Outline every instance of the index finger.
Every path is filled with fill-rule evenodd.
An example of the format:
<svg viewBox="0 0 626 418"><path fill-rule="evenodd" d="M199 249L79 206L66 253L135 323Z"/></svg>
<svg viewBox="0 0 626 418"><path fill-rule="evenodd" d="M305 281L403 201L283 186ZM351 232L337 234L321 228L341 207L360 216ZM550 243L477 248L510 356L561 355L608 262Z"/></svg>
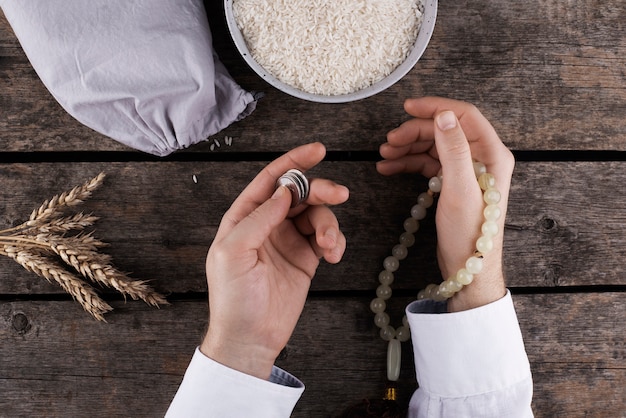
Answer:
<svg viewBox="0 0 626 418"><path fill-rule="evenodd" d="M452 110L457 117L464 133L470 145L473 157L482 162L488 166L499 166L501 162L500 158L509 158L505 154L510 153L487 118L481 112L477 107L470 103L457 100L439 97L422 97L414 99L407 99L404 104L405 111L410 114L416 117L423 118L433 118L440 113L446 110Z"/></svg>
<svg viewBox="0 0 626 418"><path fill-rule="evenodd" d="M446 110L452 110L459 120L469 142L480 140L501 142L490 122L486 118L477 107L470 103L457 100L439 97L420 97L422 98L408 99L404 102L404 107L406 112L414 117L434 119L436 115Z"/></svg>
<svg viewBox="0 0 626 418"><path fill-rule="evenodd" d="M312 168L322 161L325 156L326 152L324 145L318 142L303 145L289 151L268 164L248 185L235 200L224 216L224 221L229 224L220 226L220 230L224 227L229 230L247 216L251 213L271 196L275 188L277 179L288 170L295 168L304 171Z"/></svg>

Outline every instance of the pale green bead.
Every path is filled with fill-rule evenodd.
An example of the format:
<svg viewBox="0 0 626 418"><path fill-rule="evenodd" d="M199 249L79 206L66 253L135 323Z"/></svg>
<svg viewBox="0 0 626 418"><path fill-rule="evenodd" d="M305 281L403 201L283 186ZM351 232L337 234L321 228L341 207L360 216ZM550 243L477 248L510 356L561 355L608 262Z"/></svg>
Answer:
<svg viewBox="0 0 626 418"><path fill-rule="evenodd" d="M493 239L490 237L486 236L482 236L477 239L476 244L476 249L480 252L484 254L485 254L489 252L493 249Z"/></svg>
<svg viewBox="0 0 626 418"><path fill-rule="evenodd" d="M433 299L434 295L438 288L438 286L434 284L430 284L424 289L427 300L428 299Z"/></svg>
<svg viewBox="0 0 626 418"><path fill-rule="evenodd" d="M380 298L376 298L372 300L370 304L370 308L373 313L380 313L384 312L386 308L386 301Z"/></svg>
<svg viewBox="0 0 626 418"><path fill-rule="evenodd" d="M439 285L439 291L446 294L451 292L451 288L447 280L446 280Z"/></svg>
<svg viewBox="0 0 626 418"><path fill-rule="evenodd" d="M495 236L499 232L499 228L497 223L495 221L487 220L482 224L481 229L482 233L486 236L491 237Z"/></svg>
<svg viewBox="0 0 626 418"><path fill-rule="evenodd" d="M412 233L405 232L400 235L399 242L407 248L413 246L415 242L415 237Z"/></svg>
<svg viewBox="0 0 626 418"><path fill-rule="evenodd" d="M386 341L388 341L392 340L395 336L396 332L394 328L392 326L388 325L380 329L380 333L379 334L382 339Z"/></svg>
<svg viewBox="0 0 626 418"><path fill-rule="evenodd" d="M381 283L381 285L377 287L376 292L377 297L386 300L390 298L392 294L392 289L387 285L382 285Z"/></svg>
<svg viewBox="0 0 626 418"><path fill-rule="evenodd" d="M417 300L422 300L427 299L426 294L426 293L425 289L423 289L419 291L417 295Z"/></svg>
<svg viewBox="0 0 626 418"><path fill-rule="evenodd" d="M427 209L423 206L419 204L415 204L411 209L411 217L417 220L421 220L425 218L427 213Z"/></svg>
<svg viewBox="0 0 626 418"><path fill-rule="evenodd" d="M483 191L488 189L491 188L495 188L496 182L495 178L492 174L488 173L482 173L478 179L478 183L480 187Z"/></svg>
<svg viewBox="0 0 626 418"><path fill-rule="evenodd" d="M380 283L384 285L390 285L392 284L394 280L394 276L392 272L386 270L382 270L379 274L378 278Z"/></svg>
<svg viewBox="0 0 626 418"><path fill-rule="evenodd" d="M479 162L475 162L473 163L474 171L475 175L477 179L483 174L487 172L486 167L483 163Z"/></svg>
<svg viewBox="0 0 626 418"><path fill-rule="evenodd" d="M473 274L472 274L465 268L461 268L457 273L455 277L455 281L464 286L470 284L473 280Z"/></svg>
<svg viewBox="0 0 626 418"><path fill-rule="evenodd" d="M392 249L392 255L399 260L403 260L407 257L408 253L408 248L401 244L396 244Z"/></svg>
<svg viewBox="0 0 626 418"><path fill-rule="evenodd" d="M501 210L499 206L494 204L491 204L486 206L483 212L483 214L486 220L494 221L498 220L501 216Z"/></svg>
<svg viewBox="0 0 626 418"><path fill-rule="evenodd" d="M404 342L409 340L410 338L410 330L407 326L401 326L397 328L396 333L396 337L400 342Z"/></svg>
<svg viewBox="0 0 626 418"><path fill-rule="evenodd" d="M446 283L447 282L443 282L439 287L438 292L439 294L444 300L450 298L454 293L451 289Z"/></svg>
<svg viewBox="0 0 626 418"><path fill-rule="evenodd" d="M384 312L375 313L374 322L377 327L382 328L388 325L390 321L390 318L388 314Z"/></svg>
<svg viewBox="0 0 626 418"><path fill-rule="evenodd" d="M404 221L403 226L406 232L413 233L417 232L419 228L419 224L418 220L417 220L412 217L408 218Z"/></svg>
<svg viewBox="0 0 626 418"><path fill-rule="evenodd" d="M496 189L490 188L492 189L487 189L484 193L483 198L484 202L488 204L489 205L493 204L497 204L500 200L501 196L500 192Z"/></svg>
<svg viewBox="0 0 626 418"><path fill-rule="evenodd" d="M434 202L434 200L432 196L426 192L425 192L418 194L418 205L428 208L432 206Z"/></svg>
<svg viewBox="0 0 626 418"><path fill-rule="evenodd" d="M483 267L483 260L480 258L472 256L467 259L466 264L466 270L472 274L479 274Z"/></svg>
<svg viewBox="0 0 626 418"><path fill-rule="evenodd" d="M399 267L400 264L398 259L392 256L389 256L384 259L383 266L385 270L392 272L396 271Z"/></svg>
<svg viewBox="0 0 626 418"><path fill-rule="evenodd" d="M432 298L433 300L441 302L442 301L444 301L448 298L440 291L439 286L436 291L434 293Z"/></svg>
<svg viewBox="0 0 626 418"><path fill-rule="evenodd" d="M426 217L426 213L428 212L424 206L420 205L414 205L411 209L411 217L420 221Z"/></svg>
<svg viewBox="0 0 626 418"><path fill-rule="evenodd" d="M402 322L403 326L407 327L408 328L409 326L408 319L406 315L404 315L402 319Z"/></svg>
<svg viewBox="0 0 626 418"><path fill-rule="evenodd" d="M435 193L440 193L442 188L442 182L440 178L438 177L432 177L429 181L428 186L431 191Z"/></svg>
<svg viewBox="0 0 626 418"><path fill-rule="evenodd" d="M454 293L458 292L462 289L463 285L456 280L455 277L450 277L450 278L446 280L447 285L452 292Z"/></svg>

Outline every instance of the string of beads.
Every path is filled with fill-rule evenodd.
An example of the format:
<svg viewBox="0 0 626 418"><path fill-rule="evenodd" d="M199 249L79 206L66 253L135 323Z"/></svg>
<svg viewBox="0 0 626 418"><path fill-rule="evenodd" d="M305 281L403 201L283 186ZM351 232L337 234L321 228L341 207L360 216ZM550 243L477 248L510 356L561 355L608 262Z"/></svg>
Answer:
<svg viewBox="0 0 626 418"><path fill-rule="evenodd" d="M434 199L442 188L442 178L440 175L430 179L428 184L429 190L418 195L417 204L412 207L410 212L411 216L403 222L404 231L399 238L399 243L392 248L391 255L385 258L383 264L384 269L379 273L378 278L380 284L376 290L376 298L371 301L370 308L375 315L374 322L380 329L380 336L383 340L388 341L387 362L387 378L392 382L398 380L400 371L401 343L410 339L410 332L406 315L403 317L402 324L397 329L390 325L390 318L386 311L387 301L391 298L392 290L390 286L394 280L394 272L398 270L401 261L407 257L409 248L415 244L415 234L419 228L419 222L426 217L427 211L434 203ZM476 243L476 250L467 260L464 267L460 268L457 273L438 285L432 283L418 293L417 299L432 299L436 301L443 301L451 297L473 281L474 275L479 274L483 267L483 255L487 253L493 249L493 238L499 231L497 221L501 215L501 211L498 205L502 194L497 190L495 177L486 171L485 165L479 162L474 162L474 170L479 185L483 193L483 199L486 206L483 211L484 221L481 227L481 234Z"/></svg>

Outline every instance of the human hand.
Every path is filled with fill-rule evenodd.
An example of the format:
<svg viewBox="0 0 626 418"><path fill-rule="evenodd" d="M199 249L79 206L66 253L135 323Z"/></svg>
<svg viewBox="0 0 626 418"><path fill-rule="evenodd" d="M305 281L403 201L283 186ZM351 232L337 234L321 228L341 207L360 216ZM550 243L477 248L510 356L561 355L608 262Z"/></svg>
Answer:
<svg viewBox="0 0 626 418"><path fill-rule="evenodd" d="M205 355L226 366L263 379L269 378L275 360L290 338L303 308L311 281L319 264L320 257L331 263L338 263L343 255L347 241L339 228L337 219L327 205L341 204L348 199L348 189L329 180L310 179L310 193L305 203L290 209L291 195L284 186L274 192L276 180L289 169L296 168L304 171L317 165L325 157L325 147L318 142L296 148L283 155L265 167L245 189L224 215L207 257L206 264L210 314L209 327L200 349Z"/></svg>
<svg viewBox="0 0 626 418"><path fill-rule="evenodd" d="M502 213L498 221L499 232L493 239L494 249L485 255L483 271L474 276L474 281L448 300L448 310L452 312L475 308L499 299L506 294L502 265L503 230L514 160L512 153L503 144L492 126L476 107L468 103L438 97L425 97L405 100L404 107L407 113L415 117L387 134L387 142L380 147L380 154L384 159L377 164L377 170L385 176L403 172L418 172L429 178L437 175L440 170L443 176L442 189L437 206L436 221L438 242L437 249L438 261L444 280L454 274L465 265L466 259L474 253L476 239L480 236L484 205L482 194L475 177L472 159L485 163L488 172L495 176L497 189L501 192L500 208Z"/></svg>

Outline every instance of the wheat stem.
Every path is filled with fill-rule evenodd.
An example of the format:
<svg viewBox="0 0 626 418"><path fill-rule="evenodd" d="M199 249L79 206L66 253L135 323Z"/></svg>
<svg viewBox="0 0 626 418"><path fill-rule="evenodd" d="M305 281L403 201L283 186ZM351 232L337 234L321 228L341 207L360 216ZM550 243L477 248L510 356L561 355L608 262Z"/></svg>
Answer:
<svg viewBox="0 0 626 418"><path fill-rule="evenodd" d="M28 244L39 247L45 248L49 248L50 246L34 238L23 236L10 236L6 237L4 236L0 236L0 244L5 245L11 245Z"/></svg>

